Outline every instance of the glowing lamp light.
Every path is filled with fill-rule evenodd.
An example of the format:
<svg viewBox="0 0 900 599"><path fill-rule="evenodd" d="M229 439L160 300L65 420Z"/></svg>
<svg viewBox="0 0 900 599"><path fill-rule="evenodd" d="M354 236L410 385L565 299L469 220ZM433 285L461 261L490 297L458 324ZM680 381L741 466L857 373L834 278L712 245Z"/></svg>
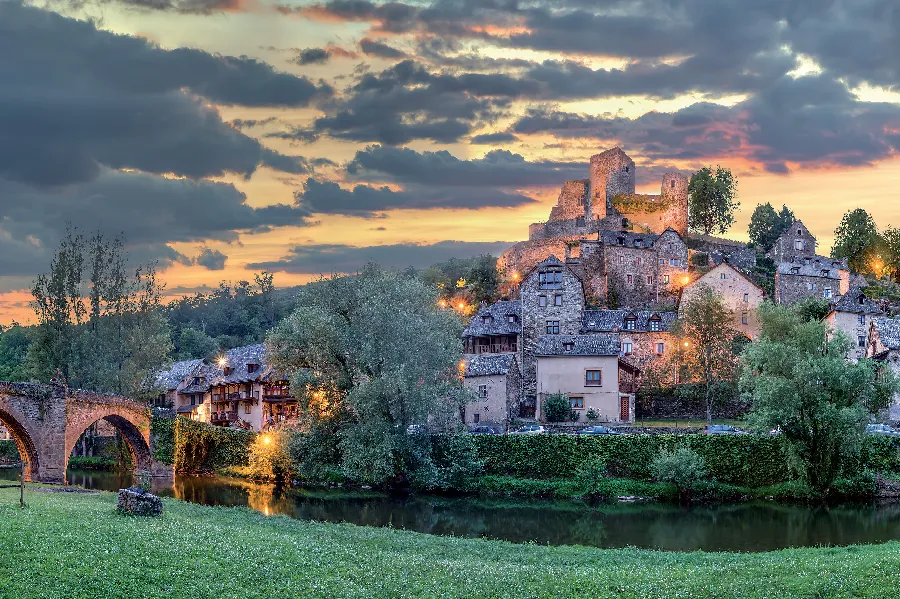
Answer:
<svg viewBox="0 0 900 599"><path fill-rule="evenodd" d="M448 303L444 300L440 300L439 303L438 303L441 308L446 308L447 304Z"/></svg>
<svg viewBox="0 0 900 599"><path fill-rule="evenodd" d="M223 356L218 359L217 362L220 367L224 367L227 363L227 361L225 357Z"/></svg>
<svg viewBox="0 0 900 599"><path fill-rule="evenodd" d="M690 277L686 275L683 278L683 282L684 284L688 284L690 281Z"/></svg>
<svg viewBox="0 0 900 599"><path fill-rule="evenodd" d="M519 278L519 273L517 272L513 272L512 275L513 280L518 280Z"/></svg>
<svg viewBox="0 0 900 599"><path fill-rule="evenodd" d="M465 307L465 303L461 302L457 306L459 310L463 310Z"/></svg>
<svg viewBox="0 0 900 599"><path fill-rule="evenodd" d="M265 445L267 445L271 444L272 440L270 435L263 435L262 440Z"/></svg>
<svg viewBox="0 0 900 599"><path fill-rule="evenodd" d="M686 340L683 344L685 348L689 347L689 342L687 341Z"/></svg>

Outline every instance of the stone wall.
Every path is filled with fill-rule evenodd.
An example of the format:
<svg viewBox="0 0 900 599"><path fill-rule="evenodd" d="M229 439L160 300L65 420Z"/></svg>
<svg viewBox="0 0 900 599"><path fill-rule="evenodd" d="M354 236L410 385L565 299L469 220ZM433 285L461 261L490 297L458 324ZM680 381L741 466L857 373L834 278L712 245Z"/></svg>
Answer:
<svg viewBox="0 0 900 599"><path fill-rule="evenodd" d="M648 369L660 368L666 359L675 351L678 340L670 333L663 331L658 332L640 331L623 331L619 332L620 343L632 342L632 352L623 359L643 370ZM657 353L657 346L660 342L665 346L662 354Z"/></svg>
<svg viewBox="0 0 900 599"><path fill-rule="evenodd" d="M573 219L586 216L586 198L588 191L588 180L571 180L564 182L557 200L557 205L552 208L550 215L549 221L556 221Z"/></svg>
<svg viewBox="0 0 900 599"><path fill-rule="evenodd" d="M592 216L602 218L606 217L607 199L619 193L635 193L635 163L619 148L614 148L591 157L589 167L589 186ZM611 178L613 172L624 173Z"/></svg>
<svg viewBox="0 0 900 599"><path fill-rule="evenodd" d="M611 307L637 307L655 303L657 299L657 259L655 250L651 248L639 248L630 246L603 245L607 271L607 301Z"/></svg>
<svg viewBox="0 0 900 599"><path fill-rule="evenodd" d="M852 345L847 357L855 361L865 357L866 347L868 332L872 322L873 314L862 313L863 319L860 323L859 314L841 311L832 311L826 319L826 323L833 329L843 331L849 338ZM862 339L862 344L860 344L860 336Z"/></svg>
<svg viewBox="0 0 900 599"><path fill-rule="evenodd" d="M759 331L759 324L757 314L757 309L764 299L764 293L760 288L749 280L741 273L727 264L721 264L693 282L682 291L681 306L690 298L696 295L702 285L707 285L721 295L724 303L734 314L733 324L736 329L752 339L757 338ZM743 321L746 314L746 323Z"/></svg>
<svg viewBox="0 0 900 599"><path fill-rule="evenodd" d="M507 381L508 375L497 374L488 376L469 376L464 379L464 386L476 395L476 399L465 406L464 413L464 421L467 426L479 425L490 425L505 428L508 422L511 407L509 402ZM486 387L486 396L482 398L477 395L480 386ZM478 417L478 422L474 421L476 413Z"/></svg>
<svg viewBox="0 0 900 599"><path fill-rule="evenodd" d="M836 279L804 275L798 275L776 272L774 284L775 292L775 302L780 304L791 305L807 297L814 297L818 299L827 299L824 290L827 288L831 289L831 298L841 295L842 280Z"/></svg>
<svg viewBox="0 0 900 599"><path fill-rule="evenodd" d="M659 302L674 301L684 284L684 280L688 273L689 264L688 249L682 237L674 231L668 230L663 232L654 243L654 249L657 255L658 275L658 283L660 294Z"/></svg>
<svg viewBox="0 0 900 599"><path fill-rule="evenodd" d="M776 241L769 253L776 263L783 262L790 262L794 258L799 256L816 255L817 240L800 220L793 223Z"/></svg>

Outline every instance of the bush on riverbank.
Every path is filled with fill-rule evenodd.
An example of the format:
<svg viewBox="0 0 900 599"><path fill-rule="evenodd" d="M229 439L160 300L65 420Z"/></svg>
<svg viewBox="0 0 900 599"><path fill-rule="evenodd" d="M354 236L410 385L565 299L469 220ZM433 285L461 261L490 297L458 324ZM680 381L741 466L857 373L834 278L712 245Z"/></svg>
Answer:
<svg viewBox="0 0 900 599"><path fill-rule="evenodd" d="M256 436L255 432L215 426L190 420L179 416L174 423L174 443L173 460L176 471L185 473L212 472L230 466L247 466L249 459L249 448Z"/></svg>
<svg viewBox="0 0 900 599"><path fill-rule="evenodd" d="M68 463L68 467L74 469L104 471L112 471L120 468L120 464L119 460L113 458L101 456L70 456Z"/></svg>

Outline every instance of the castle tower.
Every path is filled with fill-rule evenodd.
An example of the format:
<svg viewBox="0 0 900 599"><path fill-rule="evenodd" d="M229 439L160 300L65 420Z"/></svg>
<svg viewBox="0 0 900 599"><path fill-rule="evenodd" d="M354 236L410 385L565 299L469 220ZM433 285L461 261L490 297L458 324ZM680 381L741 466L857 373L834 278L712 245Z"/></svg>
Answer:
<svg viewBox="0 0 900 599"><path fill-rule="evenodd" d="M661 186L661 203L667 207L664 218L664 224L671 227L683 236L687 233L688 225L688 177L678 172L671 172L663 174Z"/></svg>
<svg viewBox="0 0 900 599"><path fill-rule="evenodd" d="M612 196L623 193L628 194L635 193L635 162L619 148L616 147L591 157L589 175L589 194L588 219L604 219L607 215L607 200Z"/></svg>

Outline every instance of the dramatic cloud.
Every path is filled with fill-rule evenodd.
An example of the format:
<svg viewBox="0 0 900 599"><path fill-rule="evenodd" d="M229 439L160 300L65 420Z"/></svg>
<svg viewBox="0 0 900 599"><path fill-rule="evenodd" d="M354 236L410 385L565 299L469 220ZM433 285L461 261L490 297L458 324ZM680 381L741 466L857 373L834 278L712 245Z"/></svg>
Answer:
<svg viewBox="0 0 900 599"><path fill-rule="evenodd" d="M405 184L413 183L424 186L505 187L523 188L533 186L560 185L563 180L587 177L586 167L583 162L566 163L547 161L528 161L523 156L504 150L492 150L483 159L460 160L446 151L420 153L410 149L379 146L371 146L356 153L355 157L347 166L348 173L358 178L367 179L382 177L387 180Z"/></svg>
<svg viewBox="0 0 900 599"><path fill-rule="evenodd" d="M472 137L470 141L472 144L487 145L498 145L520 141L514 134L507 132L497 132L495 133L480 134Z"/></svg>
<svg viewBox="0 0 900 599"><path fill-rule="evenodd" d="M453 258L464 258L485 254L498 255L509 247L509 242L478 242L443 241L432 244L401 244L365 247L333 244L298 246L290 250L289 254L279 260L250 264L247 268L299 274L323 274L356 272L369 262L375 262L387 267L401 269L409 267L420 269Z"/></svg>
<svg viewBox="0 0 900 599"><path fill-rule="evenodd" d="M446 189L426 187L396 191L388 187L377 187L366 185L358 185L349 190L342 188L334 182L320 181L311 178L307 180L304 190L296 192L297 208L320 214L338 214L368 217L372 217L383 211L401 209L430 209L447 208L472 210L488 207L515 207L535 202L532 198L516 193L509 193L489 188L477 189Z"/></svg>
<svg viewBox="0 0 900 599"><path fill-rule="evenodd" d="M303 65L328 62L329 54L324 48L309 48L301 51L295 60L296 64Z"/></svg>
<svg viewBox="0 0 900 599"><path fill-rule="evenodd" d="M360 50L365 54L369 56L392 59L397 58L404 58L407 56L404 52L389 45L369 38L365 38L359 41Z"/></svg>
<svg viewBox="0 0 900 599"><path fill-rule="evenodd" d="M195 260L195 263L209 270L224 270L227 257L223 252L209 248L203 248Z"/></svg>

